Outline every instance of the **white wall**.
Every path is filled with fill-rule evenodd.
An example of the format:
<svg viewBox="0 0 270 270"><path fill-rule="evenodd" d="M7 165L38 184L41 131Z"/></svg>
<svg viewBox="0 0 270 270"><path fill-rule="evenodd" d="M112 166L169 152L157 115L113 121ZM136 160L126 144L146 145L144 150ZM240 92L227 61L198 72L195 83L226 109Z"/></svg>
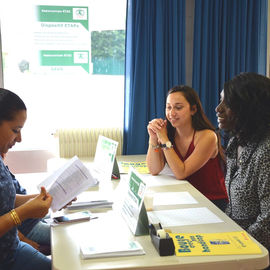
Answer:
<svg viewBox="0 0 270 270"><path fill-rule="evenodd" d="M24 173L31 173L46 172L47 170L47 161L50 159L55 157L56 156L52 153L46 150L34 150L30 151L9 151L6 156L4 161L7 166L8 164L9 169L13 174Z"/></svg>

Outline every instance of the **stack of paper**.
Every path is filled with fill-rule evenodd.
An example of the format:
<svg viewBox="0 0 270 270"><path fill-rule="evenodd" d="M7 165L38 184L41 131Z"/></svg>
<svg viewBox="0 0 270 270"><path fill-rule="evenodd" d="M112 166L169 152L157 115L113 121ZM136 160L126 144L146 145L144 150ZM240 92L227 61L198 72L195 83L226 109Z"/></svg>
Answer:
<svg viewBox="0 0 270 270"><path fill-rule="evenodd" d="M72 204L67 207L67 209L72 210L78 209L91 208L112 208L113 201L103 200L96 200L94 201L82 201L76 202L76 201L72 203Z"/></svg>
<svg viewBox="0 0 270 270"><path fill-rule="evenodd" d="M132 241L122 242L113 241L111 242L105 242L107 243L102 242L102 243L90 246L86 245L82 245L80 249L81 253L81 259L96 258L112 257L123 256L145 255L145 253L143 249L140 244L136 241Z"/></svg>

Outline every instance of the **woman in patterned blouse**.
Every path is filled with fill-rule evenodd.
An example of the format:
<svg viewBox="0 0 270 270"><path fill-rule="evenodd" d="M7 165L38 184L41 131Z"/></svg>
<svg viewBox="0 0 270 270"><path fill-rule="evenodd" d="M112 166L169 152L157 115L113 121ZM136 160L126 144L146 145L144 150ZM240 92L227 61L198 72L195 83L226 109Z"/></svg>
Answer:
<svg viewBox="0 0 270 270"><path fill-rule="evenodd" d="M226 150L227 162L227 170L225 182L229 198L229 202L225 213L255 238L270 251L270 79L264 76L253 73L242 73L225 83L224 89L221 93L221 100L216 109L219 127L229 132L231 137Z"/></svg>

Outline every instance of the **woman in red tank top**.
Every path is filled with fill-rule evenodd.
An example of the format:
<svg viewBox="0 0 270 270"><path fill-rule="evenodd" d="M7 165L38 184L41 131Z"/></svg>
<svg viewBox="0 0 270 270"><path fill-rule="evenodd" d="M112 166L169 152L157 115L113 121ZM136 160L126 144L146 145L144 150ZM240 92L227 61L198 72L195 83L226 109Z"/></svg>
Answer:
<svg viewBox="0 0 270 270"><path fill-rule="evenodd" d="M154 119L150 121L147 128L149 135L149 146L146 159L149 170L152 175L158 175L167 163L178 180L187 180L196 188L221 209L224 210L227 203L227 195L225 186L223 169L224 159L223 150L220 144L220 138L215 132L215 128L207 118L204 112L198 96L195 90L185 85L178 85L169 90L166 102L166 119Z"/></svg>

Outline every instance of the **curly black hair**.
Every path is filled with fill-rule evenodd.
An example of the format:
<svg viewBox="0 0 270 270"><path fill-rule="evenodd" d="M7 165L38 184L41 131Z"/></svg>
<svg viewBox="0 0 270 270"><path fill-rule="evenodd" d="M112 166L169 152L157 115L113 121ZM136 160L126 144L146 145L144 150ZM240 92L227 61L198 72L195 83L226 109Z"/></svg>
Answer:
<svg viewBox="0 0 270 270"><path fill-rule="evenodd" d="M244 73L241 73L229 81L224 84L224 101L227 107L232 110L234 117L234 127L232 131L233 135L237 136L239 145L243 146L251 143L260 141L270 130L270 79L262 75L255 73L248 72Z"/></svg>

